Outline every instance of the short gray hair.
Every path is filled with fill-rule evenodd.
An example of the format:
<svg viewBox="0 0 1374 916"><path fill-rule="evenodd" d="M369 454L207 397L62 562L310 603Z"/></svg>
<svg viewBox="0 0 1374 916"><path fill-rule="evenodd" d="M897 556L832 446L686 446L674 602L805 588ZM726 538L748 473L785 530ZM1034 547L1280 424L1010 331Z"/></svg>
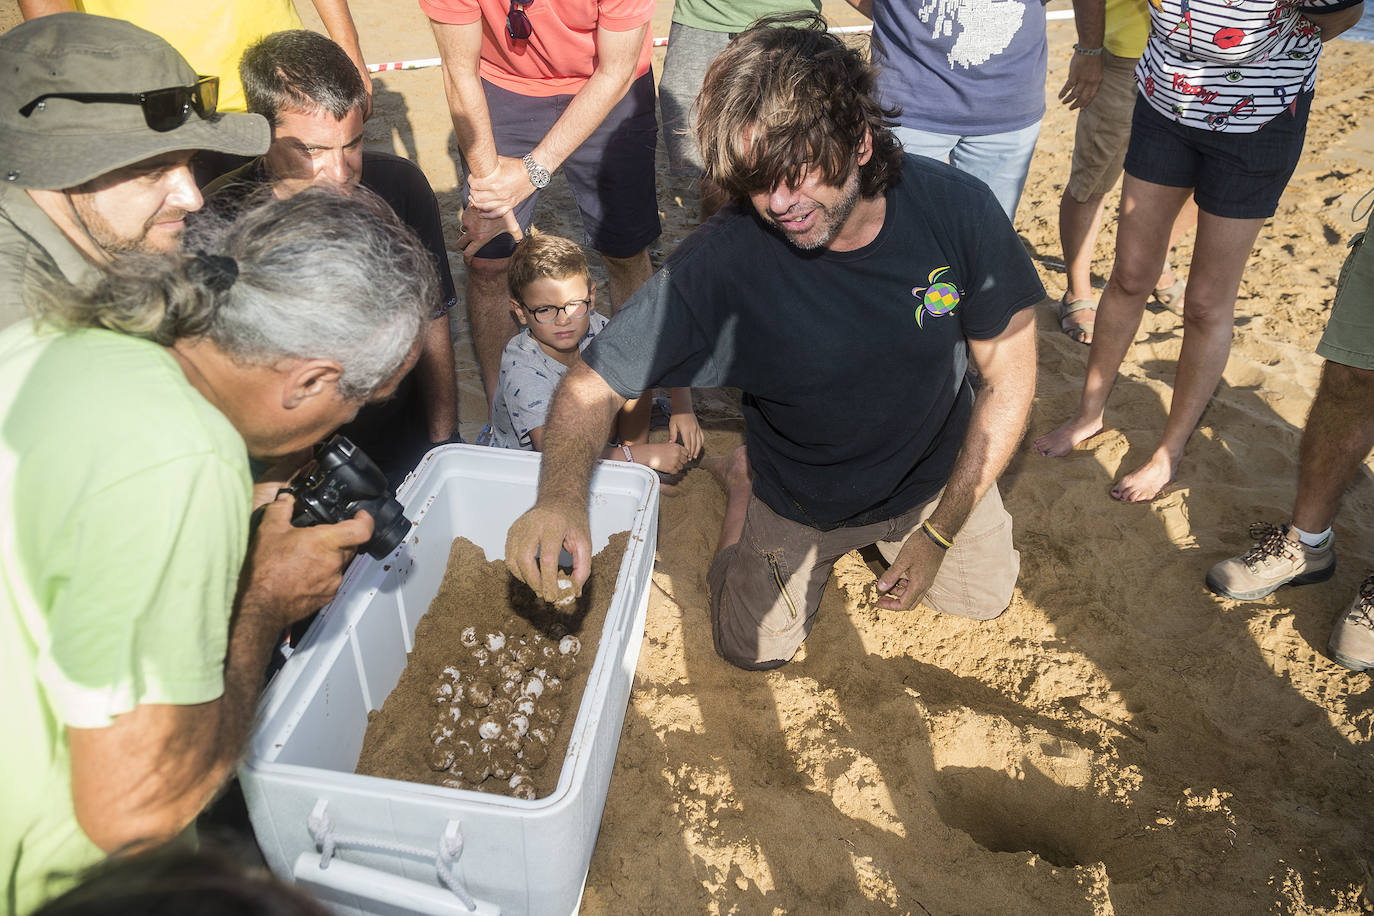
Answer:
<svg viewBox="0 0 1374 916"><path fill-rule="evenodd" d="M325 188L310 188L281 201L265 189L243 208L223 217L201 213L184 234L182 255L129 255L120 258L97 282L81 289L53 280L44 296L39 318L65 328L102 327L169 346L181 338L206 338L231 357L253 365L269 365L283 359L330 359L341 365L340 396L362 401L381 389L402 367L432 314L439 281L429 252L383 200L359 187L346 194Z"/></svg>

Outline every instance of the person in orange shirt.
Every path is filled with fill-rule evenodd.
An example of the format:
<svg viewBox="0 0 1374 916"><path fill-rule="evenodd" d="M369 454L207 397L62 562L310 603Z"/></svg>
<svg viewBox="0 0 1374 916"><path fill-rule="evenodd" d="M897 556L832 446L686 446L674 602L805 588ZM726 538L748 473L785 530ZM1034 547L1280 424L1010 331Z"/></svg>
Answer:
<svg viewBox="0 0 1374 916"><path fill-rule="evenodd" d="M420 0L420 7L430 18L443 62L444 81L455 130L468 175L460 245L468 262L466 300L474 344L489 404L497 391L502 351L516 329L509 312L507 269L514 245L531 223L538 193L560 169L571 183L586 233L585 245L601 253L607 269L611 304L616 309L653 274L646 247L660 235L654 165L657 132L649 27L655 0ZM669 432L695 455L700 451L702 435L691 409L690 391L674 390ZM647 436L649 407L645 398L643 430Z"/></svg>

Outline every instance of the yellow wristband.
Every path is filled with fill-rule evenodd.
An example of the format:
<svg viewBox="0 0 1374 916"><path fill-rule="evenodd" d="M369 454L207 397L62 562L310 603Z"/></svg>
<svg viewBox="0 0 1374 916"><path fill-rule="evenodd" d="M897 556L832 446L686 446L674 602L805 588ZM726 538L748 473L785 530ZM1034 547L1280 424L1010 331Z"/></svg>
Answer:
<svg viewBox="0 0 1374 916"><path fill-rule="evenodd" d="M931 541L944 550L950 549L953 545L953 541L941 534L927 520L922 522L921 529Z"/></svg>

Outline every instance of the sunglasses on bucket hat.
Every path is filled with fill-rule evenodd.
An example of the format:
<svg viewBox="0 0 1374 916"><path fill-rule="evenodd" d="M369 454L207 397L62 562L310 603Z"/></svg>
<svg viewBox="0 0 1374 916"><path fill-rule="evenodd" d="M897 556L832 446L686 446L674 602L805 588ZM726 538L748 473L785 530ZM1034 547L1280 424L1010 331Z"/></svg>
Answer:
<svg viewBox="0 0 1374 916"><path fill-rule="evenodd" d="M47 99L63 99L86 103L140 104L147 126L155 132L166 132L176 129L187 121L192 110L203 119L214 117L217 107L219 78L215 76L200 76L194 85L172 87L136 93L71 93L57 92L40 95L19 109L19 114L27 118L36 110L42 110Z"/></svg>
<svg viewBox="0 0 1374 916"><path fill-rule="evenodd" d="M534 2L534 0L511 0L506 23L506 30L512 40L528 40L534 33L533 24L524 10Z"/></svg>

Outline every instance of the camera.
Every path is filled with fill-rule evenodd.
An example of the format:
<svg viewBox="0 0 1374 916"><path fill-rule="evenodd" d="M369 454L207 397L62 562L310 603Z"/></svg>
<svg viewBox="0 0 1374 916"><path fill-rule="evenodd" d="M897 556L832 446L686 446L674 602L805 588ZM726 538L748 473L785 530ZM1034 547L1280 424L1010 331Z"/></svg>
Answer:
<svg viewBox="0 0 1374 916"><path fill-rule="evenodd" d="M335 435L319 449L313 459L293 477L286 490L296 498L292 524L299 527L336 523L354 517L360 509L367 511L375 521L373 537L359 549L378 559L384 558L398 547L412 526L388 485L384 474L368 456L344 436Z"/></svg>

